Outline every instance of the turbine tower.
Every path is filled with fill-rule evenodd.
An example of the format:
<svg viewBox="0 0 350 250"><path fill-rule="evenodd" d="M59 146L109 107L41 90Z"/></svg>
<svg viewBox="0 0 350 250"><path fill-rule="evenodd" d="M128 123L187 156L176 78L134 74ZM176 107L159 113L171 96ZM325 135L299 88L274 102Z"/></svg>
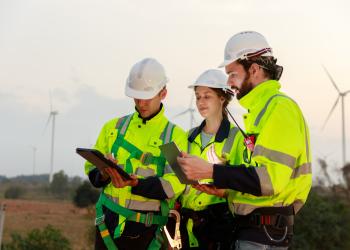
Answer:
<svg viewBox="0 0 350 250"><path fill-rule="evenodd" d="M345 124L345 116L344 99L347 94L350 93L350 90L349 90L342 92L340 91L332 77L326 68L323 66L324 69L329 78L332 83L334 87L337 91L338 92L338 96L326 119L322 128L323 130L330 117L337 105L339 101L339 99L341 99L341 103L342 121L341 119L342 125L342 158L343 166L345 166L346 158L346 143Z"/></svg>
<svg viewBox="0 0 350 250"><path fill-rule="evenodd" d="M195 118L194 117L195 109L193 108L193 104L194 94L192 94L189 106L187 109L179 113L172 118L176 118L178 117L187 114L185 113L190 113L190 129L194 127Z"/></svg>
<svg viewBox="0 0 350 250"><path fill-rule="evenodd" d="M36 165L36 155L37 147L32 145L30 147L32 148L33 152L33 175L35 175Z"/></svg>
<svg viewBox="0 0 350 250"><path fill-rule="evenodd" d="M53 174L54 158L54 147L55 129L55 118L58 113L58 110L53 110L52 106L51 93L50 91L50 111L49 116L45 127L45 131L52 118L52 122L51 141L51 145L50 164L50 168L49 179L49 183L51 183L53 178Z"/></svg>

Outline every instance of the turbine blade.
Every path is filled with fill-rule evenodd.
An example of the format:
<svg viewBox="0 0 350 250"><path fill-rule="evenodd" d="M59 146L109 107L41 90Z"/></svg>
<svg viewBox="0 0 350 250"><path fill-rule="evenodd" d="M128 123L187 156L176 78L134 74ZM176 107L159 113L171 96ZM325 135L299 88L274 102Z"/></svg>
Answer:
<svg viewBox="0 0 350 250"><path fill-rule="evenodd" d="M339 95L335 102L327 117L327 118L324 123L322 127L322 131L323 130L330 117L334 110L340 98L340 97Z"/></svg>
<svg viewBox="0 0 350 250"><path fill-rule="evenodd" d="M48 126L52 116L51 111L49 115L49 116L44 129L43 133L44 135Z"/></svg>
<svg viewBox="0 0 350 250"><path fill-rule="evenodd" d="M344 94L343 92L344 96L348 94L349 92L350 94L350 90L347 90L349 91L345 91Z"/></svg>
<svg viewBox="0 0 350 250"><path fill-rule="evenodd" d="M190 109L186 109L185 111L179 113L172 118L174 118L178 117L182 115L187 114L185 113L192 111Z"/></svg>
<svg viewBox="0 0 350 250"><path fill-rule="evenodd" d="M49 92L49 97L50 107L50 111L51 113L53 109L52 106L52 94L50 89Z"/></svg>
<svg viewBox="0 0 350 250"><path fill-rule="evenodd" d="M341 93L335 82L332 77L328 71L325 67L325 66L322 65L322 67L323 67L325 71L332 83L335 88L338 92L340 94Z"/></svg>

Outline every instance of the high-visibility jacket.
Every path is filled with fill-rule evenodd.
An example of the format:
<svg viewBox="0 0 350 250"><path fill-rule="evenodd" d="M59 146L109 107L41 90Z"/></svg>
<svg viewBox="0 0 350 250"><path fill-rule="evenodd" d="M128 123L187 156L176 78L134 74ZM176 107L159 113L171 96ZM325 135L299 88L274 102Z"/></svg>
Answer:
<svg viewBox="0 0 350 250"><path fill-rule="evenodd" d="M202 130L205 125L205 121L198 127L191 129L188 133L188 154L195 155L212 163L219 163L224 164L228 163L232 165L240 164L242 161L242 156L244 148L243 137L239 129L232 124L227 119L223 119L216 135L212 137L208 144L204 148L201 139L201 134ZM188 185L187 184L185 191L179 198L182 208L190 209L194 211L201 211L207 209L209 205L217 204L226 202L226 198L222 198L202 192ZM186 226L188 237L190 247L198 247L199 243L198 240L193 233L193 221L191 218L186 221L188 225L181 225ZM231 223L228 220L227 223Z"/></svg>
<svg viewBox="0 0 350 250"><path fill-rule="evenodd" d="M245 159L249 163L249 167L237 166L237 169L229 168L224 168L228 171L223 170L220 166L214 166L214 181L217 186L229 187L234 190L230 192L229 199L234 205L234 213L241 215L246 215L251 213L255 209L261 207L285 207L293 205L295 213L302 207L306 200L312 184L311 165L311 156L308 127L301 111L297 104L289 97L279 91L280 87L279 81L269 80L261 83L240 100L240 104L248 110L248 113L244 115L244 121L246 130L248 134L255 135L256 139L254 150L251 156L247 152Z"/></svg>
<svg viewBox="0 0 350 250"><path fill-rule="evenodd" d="M180 128L170 123L164 115L164 107L154 116L150 119L145 120L140 117L138 111L123 118L116 118L111 120L104 125L95 144L95 148L104 154L113 153L119 164L126 172L134 174L139 178L139 185L145 178L152 177L158 177L161 185L156 187L153 193L162 192L166 194L166 198L168 202L175 199L179 194L183 192L185 186L181 184L166 161L161 155L159 147L164 142L174 141L178 145L180 149L185 151L187 147L186 138L186 133ZM111 182L103 188L104 197L108 198L120 206L130 210L147 211L160 211L161 207L161 201L156 198L149 198L139 194L141 193L132 191L138 187L133 187L127 186L123 188L115 188ZM85 162L85 171L87 175L96 168L91 163ZM120 228L120 234L122 233L125 222ZM123 222L119 216L119 225Z"/></svg>
<svg viewBox="0 0 350 250"><path fill-rule="evenodd" d="M238 128L231 124L228 120L224 119L222 122L216 135L212 137L208 144L204 148L201 141L201 132L205 124L205 120L200 126L193 129L188 132L188 154L195 155L211 163L220 163L234 165L242 163L242 156L244 148L243 137ZM206 209L208 205L224 202L226 202L226 198L220 198L216 196L205 193L191 187L191 185L187 185L185 191L179 198L182 207L191 209L195 211L200 211Z"/></svg>

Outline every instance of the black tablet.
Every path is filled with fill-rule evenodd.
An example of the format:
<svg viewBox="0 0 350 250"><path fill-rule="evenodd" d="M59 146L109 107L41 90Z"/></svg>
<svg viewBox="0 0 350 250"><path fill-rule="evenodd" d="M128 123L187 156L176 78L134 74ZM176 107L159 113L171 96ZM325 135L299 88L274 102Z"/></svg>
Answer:
<svg viewBox="0 0 350 250"><path fill-rule="evenodd" d="M121 167L109 160L99 151L95 149L81 148L76 148L76 153L77 153L95 166L100 170L103 170L104 168L111 167L117 170L124 180L130 180L132 179L129 174L124 171Z"/></svg>
<svg viewBox="0 0 350 250"><path fill-rule="evenodd" d="M198 184L198 181L188 179L180 166L177 161L177 157L181 155L181 153L177 146L174 142L169 142L171 143L164 144L160 146L159 147L162 153L170 165L172 169L182 184Z"/></svg>

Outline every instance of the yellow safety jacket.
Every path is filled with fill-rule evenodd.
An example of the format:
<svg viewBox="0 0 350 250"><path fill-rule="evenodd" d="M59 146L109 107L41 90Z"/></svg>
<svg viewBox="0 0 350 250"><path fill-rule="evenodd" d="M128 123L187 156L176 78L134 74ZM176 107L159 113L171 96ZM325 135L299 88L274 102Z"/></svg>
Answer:
<svg viewBox="0 0 350 250"><path fill-rule="evenodd" d="M180 128L170 123L164 115L164 108L162 107L158 114L146 121L141 118L137 112L121 118L116 118L111 120L104 125L95 144L95 148L104 154L113 153L119 164L126 172L135 174L140 180L152 176L158 176L160 180L162 187L168 198L168 202L172 201L182 193L185 186L181 184L164 158L161 154L159 147L161 144L173 141L178 145L181 150L185 150L187 146L186 137L186 133ZM108 197L108 202L112 201L118 205L129 210L148 211L160 211L161 207L161 201L144 197L131 192L132 187L116 188L111 182L103 188L103 198ZM119 226L120 234L114 237L119 237L123 230L125 223L121 224L124 218L119 213ZM85 162L85 172L87 174L95 168L91 163Z"/></svg>
<svg viewBox="0 0 350 250"><path fill-rule="evenodd" d="M246 215L250 213L255 209L261 207L285 207L291 205L294 207L295 214L302 207L306 200L312 184L311 165L311 157L309 131L305 120L301 111L296 103L286 95L279 91L280 87L280 83L274 80L270 80L260 84L240 100L240 104L248 110L248 113L244 115L244 122L247 133L256 136L255 148L251 156L249 166L254 166L260 182L261 196L255 196L251 194L234 191L230 191L229 200L234 206L234 213L241 215Z"/></svg>
<svg viewBox="0 0 350 250"><path fill-rule="evenodd" d="M203 148L201 140L201 131L205 125L205 121L198 127L191 129L188 133L188 154L195 155L211 163L237 165L242 163L242 158L244 147L243 136L239 129L232 124L225 118L222 122L216 135L212 137L208 144ZM186 185L186 189L179 199L182 208L190 209L194 211L201 211L206 209L210 205L226 202L226 198L222 198L202 192L194 188L190 185ZM199 244L192 231L193 225L193 220L189 218L186 224L189 241L189 246L198 248Z"/></svg>

